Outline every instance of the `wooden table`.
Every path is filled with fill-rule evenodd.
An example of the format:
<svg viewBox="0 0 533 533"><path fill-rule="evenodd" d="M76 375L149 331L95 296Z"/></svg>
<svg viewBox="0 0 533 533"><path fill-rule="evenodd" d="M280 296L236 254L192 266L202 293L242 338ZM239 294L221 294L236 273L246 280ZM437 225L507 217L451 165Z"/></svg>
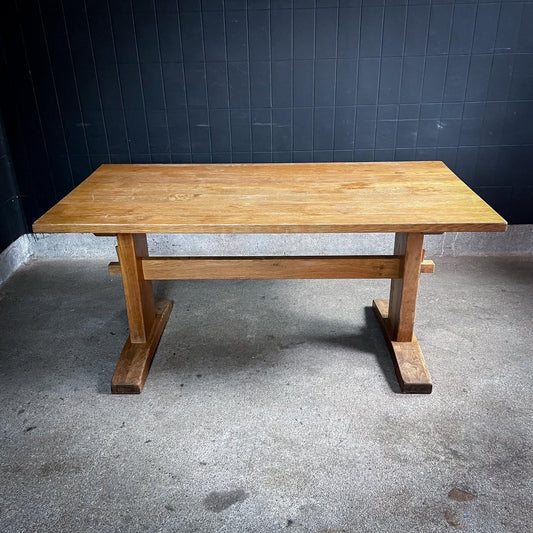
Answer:
<svg viewBox="0 0 533 533"><path fill-rule="evenodd" d="M413 329L420 272L433 272L433 262L424 260L423 234L453 231L506 231L506 222L441 162L392 162L384 163L243 164L211 165L102 165L74 190L33 224L35 232L70 232L116 235L119 263L109 265L110 272L122 274L130 335L124 346L112 380L111 390L115 393L141 393L151 362L172 308L171 301L154 302L151 280L172 279L268 279L391 278L390 300L374 300L373 307L389 346L402 392L429 393L432 388L431 379ZM333 233L337 232L395 232L394 254L381 256L239 257L149 257L146 233Z"/></svg>

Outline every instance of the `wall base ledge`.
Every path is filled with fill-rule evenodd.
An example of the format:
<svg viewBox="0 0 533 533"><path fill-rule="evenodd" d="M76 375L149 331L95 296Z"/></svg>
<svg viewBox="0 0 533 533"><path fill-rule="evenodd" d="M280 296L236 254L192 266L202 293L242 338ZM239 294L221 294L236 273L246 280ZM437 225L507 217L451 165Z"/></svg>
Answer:
<svg viewBox="0 0 533 533"><path fill-rule="evenodd" d="M392 251L394 236L390 234L225 234L221 235L165 234L148 236L151 255L191 256L196 255L240 255L244 256L265 255L324 255L383 254ZM18 268L32 258L106 258L116 261L114 237L96 237L91 234L26 234L21 236L0 254L0 284L7 280ZM510 225L506 233L447 233L440 235L427 235L424 242L427 257L458 256L520 256L533 254L533 225Z"/></svg>

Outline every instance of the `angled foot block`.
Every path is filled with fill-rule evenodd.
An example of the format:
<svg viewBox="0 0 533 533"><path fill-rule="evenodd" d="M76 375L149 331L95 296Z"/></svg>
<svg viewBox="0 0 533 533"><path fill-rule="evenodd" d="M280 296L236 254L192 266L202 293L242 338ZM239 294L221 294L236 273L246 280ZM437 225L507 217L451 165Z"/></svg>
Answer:
<svg viewBox="0 0 533 533"><path fill-rule="evenodd" d="M373 300L373 309L379 322L389 348L393 361L397 378L403 393L410 393L429 394L432 390L432 381L417 339L413 334L411 342L399 342L392 340L392 330L388 316L388 300Z"/></svg>
<svg viewBox="0 0 533 533"><path fill-rule="evenodd" d="M148 339L146 343L132 343L129 337L123 348L111 382L111 392L114 394L139 394L142 390L148 374L152 360L169 317L173 305L171 301L161 301L155 304L155 320Z"/></svg>

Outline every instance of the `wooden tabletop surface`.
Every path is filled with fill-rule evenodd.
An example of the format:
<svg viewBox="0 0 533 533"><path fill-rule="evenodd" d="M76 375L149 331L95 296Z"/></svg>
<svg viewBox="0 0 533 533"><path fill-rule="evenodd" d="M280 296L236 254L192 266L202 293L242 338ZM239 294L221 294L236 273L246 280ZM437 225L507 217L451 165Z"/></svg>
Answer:
<svg viewBox="0 0 533 533"><path fill-rule="evenodd" d="M372 163L239 164L121 165L104 164L68 195L34 223L33 228L36 232L137 233L279 233L505 231L506 222L441 162L379 162Z"/></svg>

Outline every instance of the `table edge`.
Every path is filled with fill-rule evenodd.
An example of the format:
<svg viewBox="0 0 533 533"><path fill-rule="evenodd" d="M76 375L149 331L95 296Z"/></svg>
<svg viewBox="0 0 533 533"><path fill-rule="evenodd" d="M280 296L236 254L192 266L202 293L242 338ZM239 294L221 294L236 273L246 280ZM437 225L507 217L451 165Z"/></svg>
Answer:
<svg viewBox="0 0 533 533"><path fill-rule="evenodd" d="M32 226L33 232L38 233L108 233L112 234L123 233L182 234L256 234L263 233L272 234L305 233L393 233L401 232L414 233L471 232L506 232L508 225L504 219L500 222L446 223L394 224L353 224L331 225L326 224L314 225L279 225L178 225L174 224L166 226L160 224L154 225L147 224L142 226L131 224L78 224L54 224L43 222L38 219Z"/></svg>

